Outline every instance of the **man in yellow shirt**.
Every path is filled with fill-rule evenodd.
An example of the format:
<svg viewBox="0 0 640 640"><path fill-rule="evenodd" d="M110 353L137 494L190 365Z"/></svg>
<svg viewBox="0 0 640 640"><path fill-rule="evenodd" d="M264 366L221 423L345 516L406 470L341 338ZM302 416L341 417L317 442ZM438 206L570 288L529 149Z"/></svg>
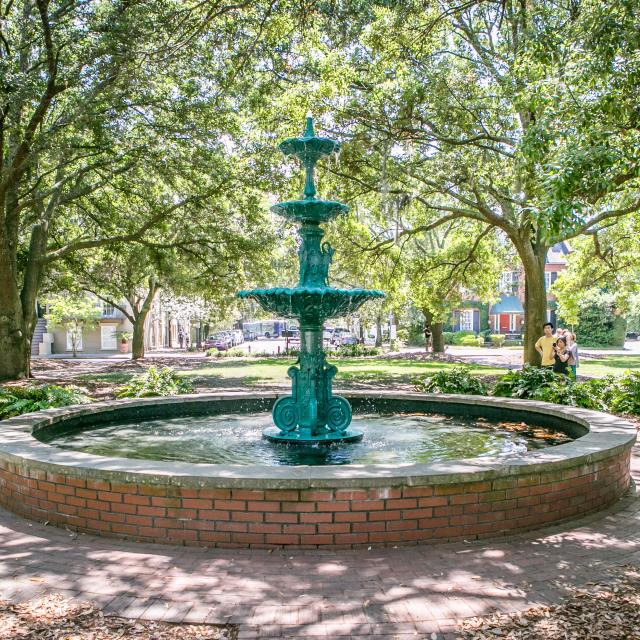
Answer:
<svg viewBox="0 0 640 640"><path fill-rule="evenodd" d="M541 364L542 367L552 367L554 364L554 347L556 339L553 335L553 331L554 327L552 323L548 322L543 325L544 335L538 339L535 345L536 350L540 353L542 359Z"/></svg>

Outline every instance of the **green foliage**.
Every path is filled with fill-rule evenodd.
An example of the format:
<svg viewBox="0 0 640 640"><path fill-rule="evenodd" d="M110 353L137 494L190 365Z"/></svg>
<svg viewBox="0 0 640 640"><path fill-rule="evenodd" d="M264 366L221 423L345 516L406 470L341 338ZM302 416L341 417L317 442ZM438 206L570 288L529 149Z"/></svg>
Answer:
<svg viewBox="0 0 640 640"><path fill-rule="evenodd" d="M445 345L452 345L453 343L454 332L443 332L443 337Z"/></svg>
<svg viewBox="0 0 640 640"><path fill-rule="evenodd" d="M604 399L610 410L617 413L626 413L636 415L640 415L640 373L636 371L630 371L622 376L614 378L606 388L604 395Z"/></svg>
<svg viewBox="0 0 640 640"><path fill-rule="evenodd" d="M452 334L451 340L451 344L456 345L461 345L464 338L467 337L475 337L475 332L463 330L464 331L458 331Z"/></svg>
<svg viewBox="0 0 640 640"><path fill-rule="evenodd" d="M627 323L617 313L614 295L597 289L590 289L582 295L578 303L577 320L577 341L581 346L590 347L620 347L624 345L624 337Z"/></svg>
<svg viewBox="0 0 640 640"><path fill-rule="evenodd" d="M83 389L71 385L62 387L57 385L42 384L19 387L0 386L0 419L4 419L30 412L51 408L68 406L78 404L86 404L91 401Z"/></svg>
<svg viewBox="0 0 640 640"><path fill-rule="evenodd" d="M213 347L207 350L205 355L208 357L217 357L220 352L219 352L217 348Z"/></svg>
<svg viewBox="0 0 640 640"><path fill-rule="evenodd" d="M525 364L523 369L510 371L506 374L497 382L492 391L492 395L500 397L511 397L525 399L533 399L541 387L546 386L557 380L558 375L551 370L537 367Z"/></svg>
<svg viewBox="0 0 640 640"><path fill-rule="evenodd" d="M95 299L92 299L82 292L76 294L54 295L50 296L44 300L47 306L46 318L51 325L64 327L70 336L73 355L75 356L82 339L82 334L84 327L90 327L95 325L102 315Z"/></svg>
<svg viewBox="0 0 640 640"><path fill-rule="evenodd" d="M128 383L121 386L117 394L117 398L164 396L170 396L191 393L193 390L191 384L180 376L174 369L167 367L159 369L153 365L142 374L135 377Z"/></svg>
<svg viewBox="0 0 640 640"><path fill-rule="evenodd" d="M501 334L493 334L489 335L492 346L497 347L501 347L503 346L505 342L506 336Z"/></svg>
<svg viewBox="0 0 640 640"><path fill-rule="evenodd" d="M466 366L456 366L450 369L439 371L433 375L414 381L414 387L417 391L433 393L452 393L478 395L487 395L488 391L487 385L477 377L473 375L471 367Z"/></svg>
<svg viewBox="0 0 640 640"><path fill-rule="evenodd" d="M466 335L461 338L458 344L462 346L471 346L482 347L484 344L484 338L481 336Z"/></svg>
<svg viewBox="0 0 640 640"><path fill-rule="evenodd" d="M381 347L369 346L358 343L357 344L345 345L341 345L332 350L332 355L339 357L356 357L377 356L384 352Z"/></svg>

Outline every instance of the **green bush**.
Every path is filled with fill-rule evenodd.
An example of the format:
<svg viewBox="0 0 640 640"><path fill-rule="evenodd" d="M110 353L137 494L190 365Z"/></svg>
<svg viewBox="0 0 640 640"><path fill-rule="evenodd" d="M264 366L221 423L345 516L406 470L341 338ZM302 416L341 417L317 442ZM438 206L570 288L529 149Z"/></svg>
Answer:
<svg viewBox="0 0 640 640"><path fill-rule="evenodd" d="M525 364L523 369L510 371L499 379L492 391L492 395L500 397L510 397L526 399L533 399L537 391L542 387L555 381L558 375L549 369L545 369Z"/></svg>
<svg viewBox="0 0 640 640"><path fill-rule="evenodd" d="M10 386L0 387L0 420L31 412L45 409L68 406L78 404L86 404L91 401L83 389L71 385L62 387L57 385L45 384L40 384L21 387Z"/></svg>
<svg viewBox="0 0 640 640"><path fill-rule="evenodd" d="M193 390L191 384L179 376L175 370L169 367L165 367L161 369L152 366L144 373L135 377L128 383L121 386L117 394L117 398L164 396L170 396L191 393Z"/></svg>
<svg viewBox="0 0 640 640"><path fill-rule="evenodd" d="M443 336L445 345L452 345L453 343L453 339L454 333L452 332L443 332ZM424 338L423 341L424 343Z"/></svg>
<svg viewBox="0 0 640 640"><path fill-rule="evenodd" d="M606 388L604 394L605 401L608 406L609 410L618 413L626 413L636 415L640 415L640 372L630 371L621 376L612 378Z"/></svg>
<svg viewBox="0 0 640 640"><path fill-rule="evenodd" d="M480 336L466 335L468 336L463 336L459 343L462 346L473 346L482 347L484 344L484 338Z"/></svg>
<svg viewBox="0 0 640 640"><path fill-rule="evenodd" d="M206 356L209 357L216 357L220 353L218 349L214 347L210 348L206 351Z"/></svg>
<svg viewBox="0 0 640 640"><path fill-rule="evenodd" d="M488 391L487 385L481 380L473 375L471 368L467 366L463 365L440 371L431 376L426 377L422 379L414 381L414 386L417 391L435 393L453 393L479 395L487 395Z"/></svg>
<svg viewBox="0 0 640 640"><path fill-rule="evenodd" d="M369 346L358 343L359 344L345 345L337 346L333 352L334 356L345 357L354 357L377 356L384 352L381 347Z"/></svg>
<svg viewBox="0 0 640 640"><path fill-rule="evenodd" d="M577 319L577 331L578 343L585 347L622 347L624 343L626 330L626 320L617 314L615 294L593 289L586 292L579 304Z"/></svg>
<svg viewBox="0 0 640 640"><path fill-rule="evenodd" d="M492 346L497 347L501 347L503 346L505 342L506 336L501 334L493 334L489 335Z"/></svg>
<svg viewBox="0 0 640 640"><path fill-rule="evenodd" d="M459 331L454 333L452 337L452 345L461 345L464 338L468 336L472 336L475 337L475 332L471 331L463 331Z"/></svg>

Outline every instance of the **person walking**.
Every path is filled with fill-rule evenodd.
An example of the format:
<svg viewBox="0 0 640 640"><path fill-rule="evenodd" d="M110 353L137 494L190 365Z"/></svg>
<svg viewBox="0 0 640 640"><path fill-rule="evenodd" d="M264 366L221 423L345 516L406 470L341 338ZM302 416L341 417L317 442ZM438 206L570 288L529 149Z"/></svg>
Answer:
<svg viewBox="0 0 640 640"><path fill-rule="evenodd" d="M547 322L543 326L544 335L537 340L535 347L538 352L541 356L541 366L544 368L552 368L554 364L554 350L556 339L553 335L554 326L551 322Z"/></svg>
<svg viewBox="0 0 640 640"><path fill-rule="evenodd" d="M556 343L555 341L553 354L554 360L553 369L554 373L562 374L569 376L569 368L568 362L571 355L567 349L567 344L565 338L557 338Z"/></svg>
<svg viewBox="0 0 640 640"><path fill-rule="evenodd" d="M182 330L180 330L178 334L179 348L181 349L183 348L184 340L184 334Z"/></svg>
<svg viewBox="0 0 640 640"><path fill-rule="evenodd" d="M577 375L577 368L579 365L579 359L578 346L576 340L576 334L571 332L566 332L567 344L567 349L570 354L570 357L568 361L569 368L571 372L573 379L576 379Z"/></svg>

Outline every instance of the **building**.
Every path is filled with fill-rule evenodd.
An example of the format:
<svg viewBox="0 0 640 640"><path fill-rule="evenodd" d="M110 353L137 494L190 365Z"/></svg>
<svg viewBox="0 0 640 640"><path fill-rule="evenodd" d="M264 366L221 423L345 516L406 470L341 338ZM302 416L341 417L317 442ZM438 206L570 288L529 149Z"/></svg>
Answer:
<svg viewBox="0 0 640 640"><path fill-rule="evenodd" d="M457 331L467 330L477 332L489 328L493 333L505 335L509 339L517 340L522 338L524 330L524 273L522 267L519 265L511 270L505 272L501 275L498 287L500 298L495 304L490 305L488 312L488 326L483 326L482 317L483 306L480 302L472 301L453 311L452 322L452 330ZM556 325L556 304L554 296L548 293L551 286L556 280L558 276L567 266L567 257L571 251L569 244L563 241L550 248L547 254L545 266L545 280L547 292L547 320Z"/></svg>

